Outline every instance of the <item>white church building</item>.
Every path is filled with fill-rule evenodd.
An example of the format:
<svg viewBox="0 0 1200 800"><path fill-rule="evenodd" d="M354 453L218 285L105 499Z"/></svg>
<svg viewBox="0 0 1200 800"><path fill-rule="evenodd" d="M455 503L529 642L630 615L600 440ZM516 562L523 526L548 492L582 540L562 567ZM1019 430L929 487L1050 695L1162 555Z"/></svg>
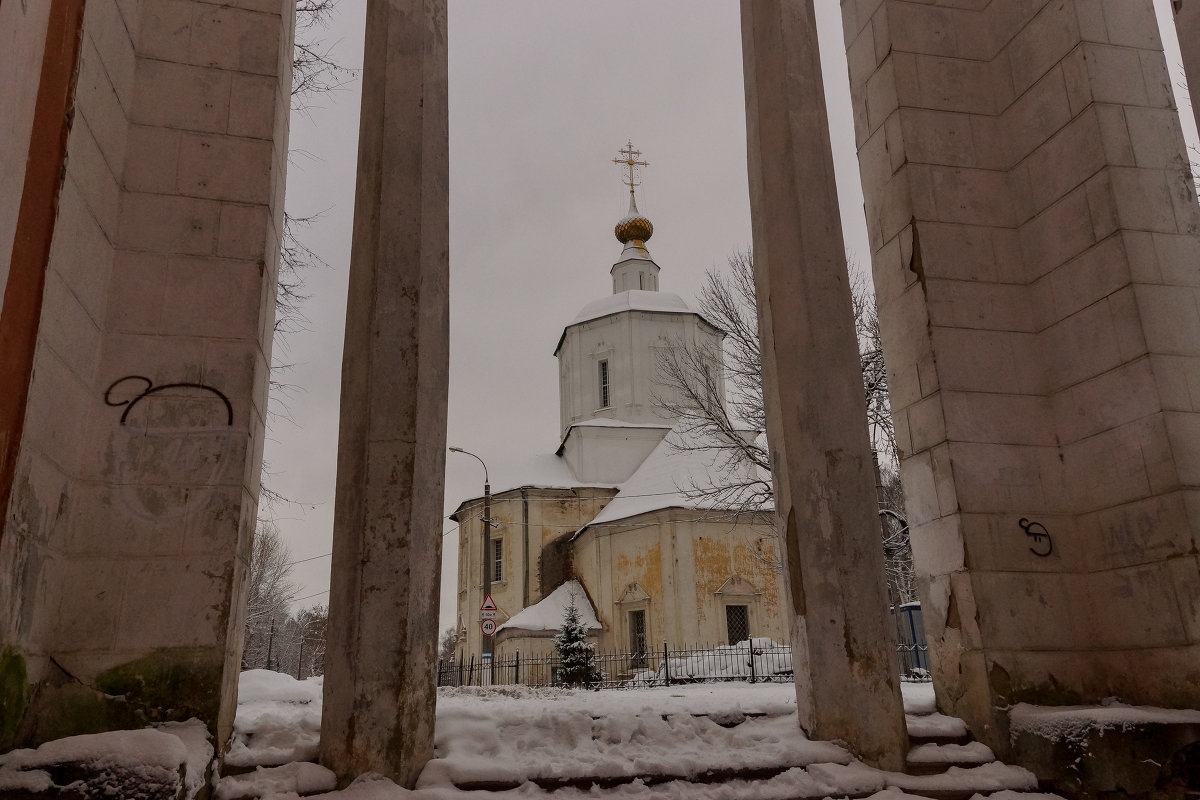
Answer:
<svg viewBox="0 0 1200 800"><path fill-rule="evenodd" d="M654 226L637 210L632 169L640 153L629 147L620 163L630 165L630 211L614 228L623 250L611 269L613 293L586 305L563 329L554 353L559 362L560 446L499 477L491 495L485 575L483 496L464 500L451 517L460 524L457 599L458 654L467 660L488 651L503 659L519 649L523 657L547 653L562 619L563 596L573 594L601 649L638 653L662 648L738 642L753 636L788 641L781 611L784 594L771 509L749 511L731 508L727 499L697 489L721 480L715 452L687 449L697 441L655 401L672 397L655 378L663 355L683 342L719 349L724 334L677 295L659 290L660 269L645 246ZM495 603L495 635L485 636L479 611L488 590Z"/></svg>

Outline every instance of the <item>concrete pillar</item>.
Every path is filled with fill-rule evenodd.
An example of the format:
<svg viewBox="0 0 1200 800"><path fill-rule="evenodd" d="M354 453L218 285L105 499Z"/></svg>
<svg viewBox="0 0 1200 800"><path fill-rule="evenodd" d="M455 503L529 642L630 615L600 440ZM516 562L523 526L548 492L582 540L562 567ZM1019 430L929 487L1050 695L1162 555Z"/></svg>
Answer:
<svg viewBox="0 0 1200 800"><path fill-rule="evenodd" d="M785 567L791 605L791 631L801 726L811 738L842 739L867 762L889 769L900 769L907 749L892 626L888 622L888 608L864 396L834 178L827 117L811 0L742 0L742 26L751 209L768 427L772 450L776 504L784 531Z"/></svg>
<svg viewBox="0 0 1200 800"><path fill-rule="evenodd" d="M1191 111L1196 120L1197 128L1200 129L1200 0L1172 0L1172 6L1175 12L1175 21L1183 64L1191 96Z"/></svg>
<svg viewBox="0 0 1200 800"><path fill-rule="evenodd" d="M147 720L202 718L222 745L232 729L242 633L241 589L256 513L287 146L293 1L254 2L253 10L192 0L168 3L53 2L0 4L1 59L22 53L16 80L0 85L0 107L18 110L0 142L0 248L4 296L0 319L4 367L1 448L15 454L10 472L0 475L3 512L0 544L0 748L97 730L144 726ZM68 42L74 43L75 86L60 98L52 119L66 121L60 148L48 148L38 120ZM21 365L10 336L32 343ZM47 196L55 198L48 216L29 215ZM14 415L8 402L18 392L26 397Z"/></svg>
<svg viewBox="0 0 1200 800"><path fill-rule="evenodd" d="M1010 748L1003 709L1017 703L1097 703L1112 695L1128 703L1183 707L1200 705L1200 573L1196 556L1200 530L1200 272L1200 217L1151 0L1062 0L971 5L874 0L842 0L858 149L894 418L939 704L1000 753Z"/></svg>
<svg viewBox="0 0 1200 800"><path fill-rule="evenodd" d="M358 175L343 372L329 630L320 759L344 781L370 770L410 787L432 754L448 380L448 134L446 6L444 0L369 0L367 10Z"/></svg>

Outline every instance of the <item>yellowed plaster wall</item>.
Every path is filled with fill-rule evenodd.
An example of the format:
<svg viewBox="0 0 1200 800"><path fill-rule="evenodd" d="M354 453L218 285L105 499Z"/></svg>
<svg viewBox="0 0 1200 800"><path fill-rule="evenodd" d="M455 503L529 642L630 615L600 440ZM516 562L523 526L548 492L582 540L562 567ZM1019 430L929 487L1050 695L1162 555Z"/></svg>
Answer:
<svg viewBox="0 0 1200 800"><path fill-rule="evenodd" d="M777 548L773 525L768 515L744 515L734 520L725 514L671 508L622 522L589 527L571 546L571 575L583 584L605 629L595 639L602 650L629 651L628 611L640 607L647 611L647 646L657 651L665 639L672 648L713 646L727 643L725 603L749 605L751 635L786 643L789 634L780 609L784 597L781 573L775 567ZM491 595L499 608L498 625L541 598L539 575L544 548L591 520L611 498L611 490L527 490L529 521L529 553L525 555L521 492L517 489L492 497L493 538L504 540L504 579L491 585ZM482 500L474 500L459 510L458 623L467 635L461 638L456 652L468 661L482 653L479 609L483 599L481 566ZM501 637L493 644L496 658L511 658L518 648L524 657L553 650L549 640ZM727 597L717 593L735 575L752 587L752 594ZM524 603L522 571L527 560L530 571L528 604ZM629 600L643 594L649 599L643 602Z"/></svg>
<svg viewBox="0 0 1200 800"><path fill-rule="evenodd" d="M701 647L727 643L724 603L749 605L752 636L766 636L783 643L788 638L780 607L783 595L781 574L774 568L774 531L767 518L743 518L737 523L720 514L706 520L700 512L677 509L645 515L616 528L590 528L575 545L576 573L592 596L605 629L600 646L622 652L630 649L629 610L646 608L648 646L657 650L665 640L672 648ZM717 592L736 575L753 588L753 595L725 598Z"/></svg>
<svg viewBox="0 0 1200 800"><path fill-rule="evenodd" d="M541 559L544 548L561 537L569 536L603 509L615 491L608 489L546 489L528 488L524 500L519 489L498 494L492 497L491 518L495 523L490 536L503 542L503 580L491 584L491 594L499 609L496 623L501 624L524 608L541 600ZM458 510L459 530L458 610L456 621L460 634L457 652L468 658L483 653L479 611L484 598L481 561L482 545L482 498L475 498ZM527 550L523 503L528 503L528 546ZM528 568L528 588L523 578Z"/></svg>

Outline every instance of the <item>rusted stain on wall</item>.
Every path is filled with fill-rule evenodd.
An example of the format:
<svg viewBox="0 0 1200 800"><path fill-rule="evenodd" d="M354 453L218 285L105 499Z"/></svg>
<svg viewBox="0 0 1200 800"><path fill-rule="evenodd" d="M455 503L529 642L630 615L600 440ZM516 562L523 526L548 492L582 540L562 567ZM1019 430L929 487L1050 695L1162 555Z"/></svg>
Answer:
<svg viewBox="0 0 1200 800"><path fill-rule="evenodd" d="M51 0L52 4L36 100L25 175L8 278L0 311L0 385L6 388L0 395L0 515L8 507L21 439L41 311L43 292L62 181L67 142L72 120L85 0ZM0 540L5 529L0 521Z"/></svg>

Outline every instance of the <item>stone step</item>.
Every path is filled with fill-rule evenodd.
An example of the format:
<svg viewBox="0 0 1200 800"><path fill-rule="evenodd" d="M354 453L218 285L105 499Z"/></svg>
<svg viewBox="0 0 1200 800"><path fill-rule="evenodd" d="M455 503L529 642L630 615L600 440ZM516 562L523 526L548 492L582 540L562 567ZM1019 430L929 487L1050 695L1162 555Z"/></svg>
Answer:
<svg viewBox="0 0 1200 800"><path fill-rule="evenodd" d="M220 796L226 800L257 800L262 797L286 793L293 793L302 797L332 791L336 786L336 779L333 773L327 769L311 762L294 762L280 766L253 768L233 776L223 777L219 783Z"/></svg>
<svg viewBox="0 0 1200 800"><path fill-rule="evenodd" d="M911 748L906 759L905 772L910 775L932 775L944 773L951 767L969 768L996 761L994 754L985 744L973 741L965 744L953 743L921 743Z"/></svg>
<svg viewBox="0 0 1200 800"><path fill-rule="evenodd" d="M811 764L807 768L780 766L751 769L721 769L690 776L666 775L580 776L563 779L533 779L533 783L552 795L559 790L604 792L634 785L659 787L664 796L684 798L701 794L700 787L719 785L729 787L732 796L738 796L739 783L754 782L756 795L786 797L792 800L819 800L824 797L867 798L885 789L898 789L905 794L935 800L969 800L976 795L995 795L997 800L1038 800L1036 779L1028 771L992 761L986 764L961 765L953 764L942 765L943 771L932 775L882 772L857 762L849 764ZM454 786L461 791L507 791L520 787L520 782L500 780L454 781ZM688 787L695 787L696 791L689 793Z"/></svg>
<svg viewBox="0 0 1200 800"><path fill-rule="evenodd" d="M943 745L966 745L971 742L971 735L965 723L961 719L934 712L925 714L906 714L906 724L910 741L914 745L930 744Z"/></svg>

